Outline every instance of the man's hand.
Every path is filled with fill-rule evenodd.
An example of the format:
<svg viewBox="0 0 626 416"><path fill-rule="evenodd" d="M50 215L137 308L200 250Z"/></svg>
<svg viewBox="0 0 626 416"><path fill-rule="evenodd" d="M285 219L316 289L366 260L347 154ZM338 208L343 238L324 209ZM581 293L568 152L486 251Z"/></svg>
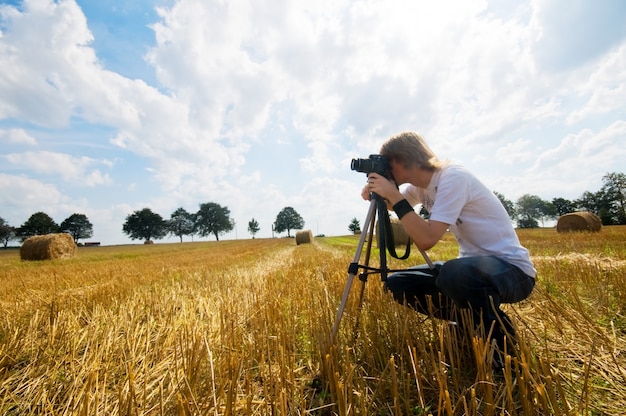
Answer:
<svg viewBox="0 0 626 416"><path fill-rule="evenodd" d="M404 198L398 189L397 185L392 181L376 173L370 173L368 176L368 182L362 192L363 199L370 200L369 194L373 192L375 193L387 201L387 206L392 206L396 203ZM366 192L368 196L364 196Z"/></svg>

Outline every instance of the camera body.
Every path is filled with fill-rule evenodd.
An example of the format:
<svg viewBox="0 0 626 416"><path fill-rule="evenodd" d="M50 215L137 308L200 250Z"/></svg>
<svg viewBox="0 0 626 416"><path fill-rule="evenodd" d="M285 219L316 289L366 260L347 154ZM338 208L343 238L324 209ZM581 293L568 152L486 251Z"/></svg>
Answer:
<svg viewBox="0 0 626 416"><path fill-rule="evenodd" d="M387 158L379 154L371 154L368 159L352 159L351 164L351 169L355 171L365 173L367 174L372 173L376 173L381 175L389 179L393 179L391 173L389 164Z"/></svg>

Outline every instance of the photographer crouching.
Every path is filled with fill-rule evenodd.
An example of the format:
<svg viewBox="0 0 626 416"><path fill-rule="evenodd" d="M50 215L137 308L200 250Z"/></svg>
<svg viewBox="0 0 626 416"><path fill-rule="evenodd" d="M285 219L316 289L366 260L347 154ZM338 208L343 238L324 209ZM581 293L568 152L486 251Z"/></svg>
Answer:
<svg viewBox="0 0 626 416"><path fill-rule="evenodd" d="M529 296L535 284L536 271L525 248L521 245L506 211L497 196L483 185L474 175L461 166L439 160L420 135L412 132L404 132L391 138L383 144L380 153L386 160L391 174L386 176L373 172L368 174L368 181L362 192L363 199L369 200L372 192L383 198L396 214L417 247L425 251L433 247L448 229L453 233L459 245L459 257L445 262L437 262L434 269L424 265L391 274L384 285L398 302L405 303L422 313L463 324L458 309L470 309L475 330L486 337L489 333L501 352L515 343L515 330L507 314L499 308L501 304L519 302ZM421 218L412 208L419 203L430 213L428 221ZM493 366L501 367L504 363L496 361ZM401 192L397 186L408 184Z"/></svg>

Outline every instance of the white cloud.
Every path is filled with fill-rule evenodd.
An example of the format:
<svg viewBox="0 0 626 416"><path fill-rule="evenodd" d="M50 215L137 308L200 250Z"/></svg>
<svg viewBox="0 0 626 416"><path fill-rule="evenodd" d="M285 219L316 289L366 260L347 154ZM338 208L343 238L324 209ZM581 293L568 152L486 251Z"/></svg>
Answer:
<svg viewBox="0 0 626 416"><path fill-rule="evenodd" d="M20 220L20 214L30 213L28 215L41 210L59 206L60 204L64 203L64 197L54 185L48 184L22 176L0 173L0 204L5 212L2 213L3 218L13 221L25 221L26 218Z"/></svg>
<svg viewBox="0 0 626 416"><path fill-rule="evenodd" d="M534 149L530 148L532 144L530 140L525 137L514 142L505 145L497 149L495 155L497 160L506 165L516 165L522 162L526 162L532 160L534 156Z"/></svg>
<svg viewBox="0 0 626 416"><path fill-rule="evenodd" d="M0 117L25 119L44 126L57 127L68 124L72 111L73 105L69 87L73 84L72 80L81 61L95 62L95 55L87 46L92 39L86 24L86 19L74 1L65 1L57 3L43 0L25 0L22 5L23 13L14 7L4 6L0 11L4 23L8 26L0 39L0 65L3 69L0 79L0 93L4 98L0 103Z"/></svg>
<svg viewBox="0 0 626 416"><path fill-rule="evenodd" d="M17 167L21 166L30 170L47 175L53 175L61 177L64 181L82 184L86 186L94 186L110 184L111 180L108 174L103 174L98 169L93 170L89 167L101 163L88 157L74 157L67 154L44 151L32 151L21 153L13 153L1 156L8 163Z"/></svg>
<svg viewBox="0 0 626 416"><path fill-rule="evenodd" d="M533 48L539 64L549 70L562 71L586 65L592 60L598 58L623 41L626 36L626 27L623 22L626 17L626 8L621 0L606 0L599 2L590 2L583 0L555 0L549 1L533 0L532 4L534 12L532 24L537 30L536 43Z"/></svg>
<svg viewBox="0 0 626 416"><path fill-rule="evenodd" d="M15 128L14 129L4 130L0 129L0 142L5 142L11 144L22 144L31 146L37 144L37 140L26 132L23 128Z"/></svg>
<svg viewBox="0 0 626 416"><path fill-rule="evenodd" d="M586 104L572 112L566 120L570 123L574 123L582 121L599 114L606 114L615 111L621 113L622 118L625 114L624 109L624 97L626 97L626 44L624 44L598 61L593 70L589 72L588 80L580 85L580 95L587 99Z"/></svg>
<svg viewBox="0 0 626 416"><path fill-rule="evenodd" d="M615 29L589 34L596 23L578 27L586 45L577 52L578 35L562 28L586 15L606 16L605 5L620 19L624 8L612 0L599 6L575 0L570 7L560 0L554 5L532 0L511 6L480 0L445 2L324 0L316 2L277 2L180 0L158 10L159 20L151 24L156 39L145 59L155 73L133 81L103 67L106 57L97 55L87 20L75 1L26 0L21 8L0 5L0 124L0 142L11 145L11 153L0 154L4 162L0 174L20 172L20 183L41 190L50 185L61 204L72 203L98 214L99 226L118 230L128 210L151 206L165 216L180 205L194 211L200 202L214 201L230 207L240 225L257 216L269 237L268 225L283 206L292 205L310 221L333 223L333 231L319 229L321 233L346 232L350 218L364 214L360 199L361 176L349 170L349 159L376 153L385 138L402 130L420 130L440 156L466 163L495 189L514 199L520 193L572 197L595 187L606 170L619 170L623 163L625 68L624 31ZM110 214L97 202L74 192L77 183L110 193ZM20 153L19 145L37 146L37 151ZM9 188L29 196L28 190ZM564 48L552 57L555 46ZM156 77L158 86L146 83Z"/></svg>
<svg viewBox="0 0 626 416"><path fill-rule="evenodd" d="M575 199L581 196L584 191L597 192L601 186L601 178L607 173L613 171L624 172L614 167L623 166L622 160L626 160L626 149L623 145L623 139L626 135L626 122L620 121L608 126L600 131L594 131L587 129L563 137L561 141L554 146L547 146L546 150L535 155L533 165L521 174L513 176L505 176L498 179L497 189L510 198L516 198L524 194L533 194L549 200L556 197Z"/></svg>

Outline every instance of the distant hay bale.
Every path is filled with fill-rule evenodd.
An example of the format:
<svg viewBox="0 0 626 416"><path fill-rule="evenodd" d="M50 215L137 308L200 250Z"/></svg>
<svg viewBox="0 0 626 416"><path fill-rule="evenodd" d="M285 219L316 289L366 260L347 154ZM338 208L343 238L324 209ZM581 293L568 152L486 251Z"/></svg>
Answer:
<svg viewBox="0 0 626 416"><path fill-rule="evenodd" d="M146 240L145 239L144 244L154 244L154 241L152 240Z"/></svg>
<svg viewBox="0 0 626 416"><path fill-rule="evenodd" d="M305 231L298 231L296 234L296 244L298 245L311 243L313 239L312 231L311 230L307 230Z"/></svg>
<svg viewBox="0 0 626 416"><path fill-rule="evenodd" d="M399 247L406 246L410 239L410 238L404 227L401 223L399 219L395 218L390 218L391 226L391 230L393 233L394 245ZM380 230L379 229L378 221L376 224L376 231ZM380 247L380 241L378 237L377 240L378 247ZM389 230L386 231L389 232Z"/></svg>
<svg viewBox="0 0 626 416"><path fill-rule="evenodd" d="M66 233L55 233L57 234L36 235L25 240L20 248L20 256L22 260L38 260L65 259L74 257L76 252L77 247L72 237Z"/></svg>
<svg viewBox="0 0 626 416"><path fill-rule="evenodd" d="M576 231L595 232L600 232L602 225L601 220L595 214L588 212L575 212L571 213L565 214L558 218L556 229L559 233Z"/></svg>
<svg viewBox="0 0 626 416"><path fill-rule="evenodd" d="M404 227L401 223L399 219L395 218L391 218L391 226L393 231L394 239L394 245L399 246L406 245L410 238Z"/></svg>

